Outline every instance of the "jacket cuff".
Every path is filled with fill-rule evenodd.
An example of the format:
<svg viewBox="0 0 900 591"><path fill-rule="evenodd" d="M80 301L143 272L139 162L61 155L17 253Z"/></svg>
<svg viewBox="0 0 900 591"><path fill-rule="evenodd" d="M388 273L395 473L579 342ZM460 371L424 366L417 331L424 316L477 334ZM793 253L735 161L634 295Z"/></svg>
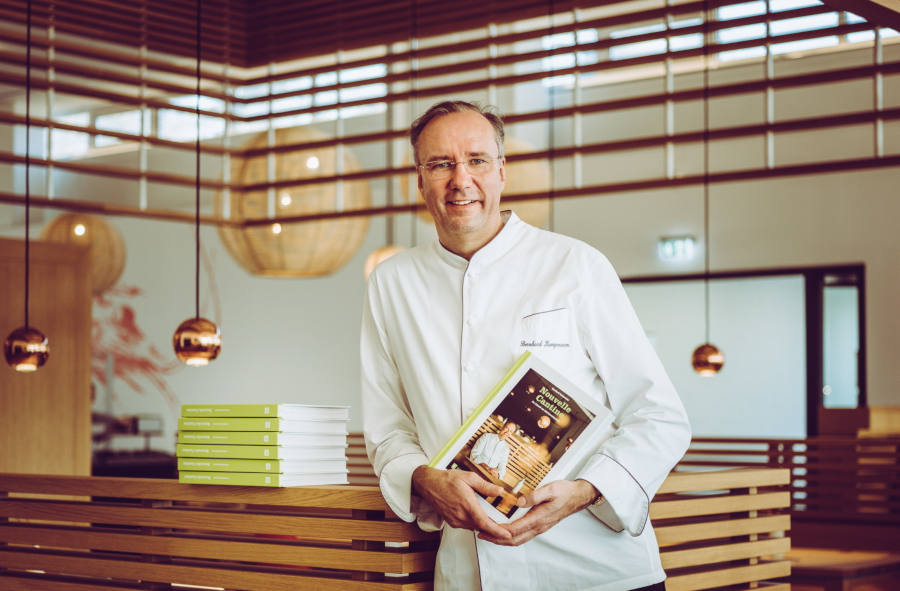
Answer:
<svg viewBox="0 0 900 591"><path fill-rule="evenodd" d="M602 501L587 508L599 520L612 530L618 532L625 530L634 537L642 533L649 517L650 499L646 492L626 468L609 456L602 454L597 454L591 457L577 478L587 480L604 496Z"/></svg>
<svg viewBox="0 0 900 591"><path fill-rule="evenodd" d="M428 464L428 458L424 454L410 453L395 458L384 466L379 477L379 486L383 497L394 513L401 519L410 523L416 519L416 508L413 499L411 477L415 469L420 466Z"/></svg>

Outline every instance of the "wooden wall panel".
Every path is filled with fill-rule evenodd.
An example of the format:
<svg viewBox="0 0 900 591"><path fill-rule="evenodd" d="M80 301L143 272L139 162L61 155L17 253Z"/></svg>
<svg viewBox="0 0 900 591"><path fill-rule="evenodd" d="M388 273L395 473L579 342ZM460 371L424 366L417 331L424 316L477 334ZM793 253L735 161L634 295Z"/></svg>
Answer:
<svg viewBox="0 0 900 591"><path fill-rule="evenodd" d="M0 366L0 472L89 475L91 462L90 386L91 356L91 293L88 250L80 247L31 241L30 324L42 330L49 339L51 350L47 364L35 373L18 373L3 362ZM8 334L24 323L24 241L0 239L0 339L5 339Z"/></svg>

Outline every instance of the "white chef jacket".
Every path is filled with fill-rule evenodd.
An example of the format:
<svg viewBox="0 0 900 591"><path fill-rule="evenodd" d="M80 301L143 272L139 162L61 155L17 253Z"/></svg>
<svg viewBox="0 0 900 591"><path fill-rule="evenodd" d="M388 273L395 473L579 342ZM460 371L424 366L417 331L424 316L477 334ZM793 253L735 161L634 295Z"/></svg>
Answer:
<svg viewBox="0 0 900 591"><path fill-rule="evenodd" d="M657 543L648 518L650 500L689 444L690 430L684 408L643 330L610 263L602 254L581 241L532 227L512 213L499 233L467 261L436 242L401 252L379 265L370 276L363 313L361 336L362 401L366 445L386 501L398 516L407 521L417 520L423 529L443 529L435 569L435 590L566 590L625 591L664 580ZM605 496L602 504L571 515L546 532L518 547L499 546L476 538L473 532L447 526L411 489L411 473L436 454L515 361L528 348L610 408L616 418L614 435L604 440L575 477L591 482Z"/></svg>
<svg viewBox="0 0 900 591"><path fill-rule="evenodd" d="M483 464L497 470L501 480L505 475L510 449L508 444L500 439L498 435L494 433L485 433L478 438L468 457L476 464Z"/></svg>

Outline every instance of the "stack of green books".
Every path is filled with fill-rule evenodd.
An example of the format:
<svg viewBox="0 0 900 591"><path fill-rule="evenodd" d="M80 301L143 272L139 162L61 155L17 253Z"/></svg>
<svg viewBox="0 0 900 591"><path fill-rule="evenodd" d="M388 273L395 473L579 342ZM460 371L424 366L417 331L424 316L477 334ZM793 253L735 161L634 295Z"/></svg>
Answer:
<svg viewBox="0 0 900 591"><path fill-rule="evenodd" d="M339 406L291 404L229 404L197 405L182 405L179 421L176 450L179 482L183 483L281 487L347 483L347 425L349 418L349 406Z"/></svg>

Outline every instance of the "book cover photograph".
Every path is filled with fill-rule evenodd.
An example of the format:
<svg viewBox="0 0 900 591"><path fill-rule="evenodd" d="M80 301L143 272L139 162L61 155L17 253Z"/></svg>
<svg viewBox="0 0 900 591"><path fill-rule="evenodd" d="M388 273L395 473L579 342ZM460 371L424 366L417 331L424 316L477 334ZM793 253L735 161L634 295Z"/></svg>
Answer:
<svg viewBox="0 0 900 591"><path fill-rule="evenodd" d="M611 432L612 415L606 407L569 382L552 368L527 351L431 462L432 467L470 471L503 488L503 494L482 499L489 516L500 522L509 521L524 514L527 510L516 505L518 497L534 490L545 483L569 477Z"/></svg>

